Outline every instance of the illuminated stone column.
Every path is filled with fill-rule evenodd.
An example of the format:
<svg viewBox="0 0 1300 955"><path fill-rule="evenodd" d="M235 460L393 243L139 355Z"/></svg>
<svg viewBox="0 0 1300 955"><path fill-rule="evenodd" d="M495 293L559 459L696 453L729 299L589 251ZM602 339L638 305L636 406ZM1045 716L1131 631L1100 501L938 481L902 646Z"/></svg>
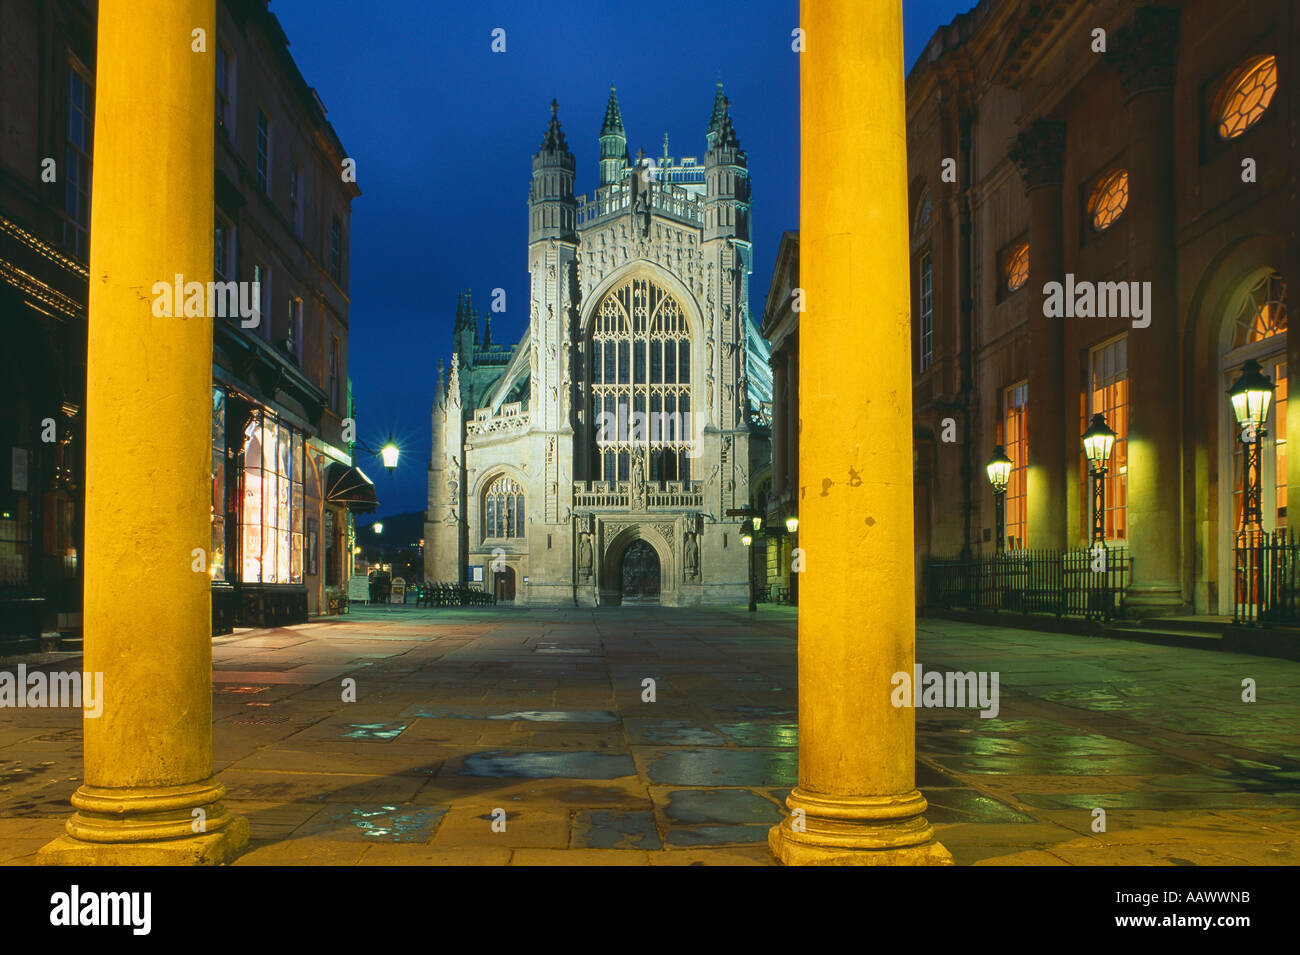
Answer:
<svg viewBox="0 0 1300 955"><path fill-rule="evenodd" d="M801 55L801 275L808 310L800 317L800 543L808 559L800 588L799 641L799 783L786 801L793 814L771 830L769 845L779 860L788 864L943 864L952 862L923 815L928 803L915 788L915 713L891 704L893 674L913 672L915 628L909 272L902 29L900 0L804 0L801 13L807 51Z"/></svg>
<svg viewBox="0 0 1300 955"><path fill-rule="evenodd" d="M1110 61L1117 71L1127 97L1128 144L1125 154L1128 176L1129 280L1150 285L1146 328L1133 327L1128 334L1130 423L1127 456L1127 512L1129 549L1134 558L1131 581L1124 600L1129 614L1137 617L1188 612L1183 594L1180 561L1182 467L1179 360L1181 356L1177 282L1176 183L1174 132L1174 88L1177 72L1180 12L1175 7L1143 7L1115 36Z"/></svg>
<svg viewBox="0 0 1300 955"><path fill-rule="evenodd" d="M1042 315L1042 290L1047 282L1064 282L1062 206L1062 187L1066 124L1040 118L1026 126L1010 151L1022 174L1030 210L1028 291L1033 301L1029 317L1029 367L1027 529L1028 547L1058 549L1066 547L1066 512L1069 454L1079 452L1064 397L1064 321Z"/></svg>
<svg viewBox="0 0 1300 955"><path fill-rule="evenodd" d="M95 180L92 204L88 352L85 620L85 671L103 674L103 715L84 718L85 783L74 793L67 833L41 850L43 864L201 864L229 861L248 839L248 821L230 815L220 803L225 788L213 778L209 577L212 344L211 318L155 317L153 286L158 282L213 280L213 193L215 0L100 0L98 18Z"/></svg>

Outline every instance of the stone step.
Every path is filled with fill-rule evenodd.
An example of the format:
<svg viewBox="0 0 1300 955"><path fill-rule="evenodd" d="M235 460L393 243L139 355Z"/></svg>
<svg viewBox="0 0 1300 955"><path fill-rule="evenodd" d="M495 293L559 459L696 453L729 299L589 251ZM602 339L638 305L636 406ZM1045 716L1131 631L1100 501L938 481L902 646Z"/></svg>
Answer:
<svg viewBox="0 0 1300 955"><path fill-rule="evenodd" d="M1121 639L1160 645L1215 650L1223 650L1222 632L1207 632L1202 630L1166 629L1142 625L1138 626L1110 627L1105 635Z"/></svg>

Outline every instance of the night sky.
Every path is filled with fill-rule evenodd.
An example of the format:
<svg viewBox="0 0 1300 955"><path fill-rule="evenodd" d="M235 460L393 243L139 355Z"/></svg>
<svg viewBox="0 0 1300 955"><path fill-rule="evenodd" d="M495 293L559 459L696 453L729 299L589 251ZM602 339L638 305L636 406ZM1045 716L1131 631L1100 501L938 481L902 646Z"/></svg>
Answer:
<svg viewBox="0 0 1300 955"><path fill-rule="evenodd" d="M598 135L611 81L617 87L631 152L660 156L666 131L671 156L704 158L704 138L716 81L723 81L753 181L754 272L751 278L751 313L760 318L782 231L798 228L798 64L789 37L798 20L797 0L660 0L642 5L574 0L560 4L529 2L444 2L440 0L271 0L304 77L317 90L348 153L355 159L362 196L354 202L351 222L350 363L360 439L377 448L391 431L403 453L393 476L375 461L357 460L377 484L381 515L424 510L436 360L449 358L457 291L471 287L481 316L498 286L506 291L507 311L493 316L493 341L515 343L526 329L528 310L526 202L532 156L544 135L552 97L577 164L577 193L596 189ZM911 65L937 28L974 5L974 0L905 0L906 63ZM506 53L491 53L492 30L505 29Z"/></svg>

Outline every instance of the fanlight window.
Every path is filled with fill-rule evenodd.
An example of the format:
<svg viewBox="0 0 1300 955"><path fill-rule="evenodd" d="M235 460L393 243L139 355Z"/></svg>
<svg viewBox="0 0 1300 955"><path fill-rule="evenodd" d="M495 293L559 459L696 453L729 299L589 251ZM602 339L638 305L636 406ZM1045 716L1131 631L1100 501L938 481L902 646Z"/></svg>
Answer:
<svg viewBox="0 0 1300 955"><path fill-rule="evenodd" d="M521 538L525 536L525 497L522 487L512 478L503 475L492 482L484 496L484 539Z"/></svg>
<svg viewBox="0 0 1300 955"><path fill-rule="evenodd" d="M1236 348L1255 343L1287 332L1286 283L1278 273L1270 272L1248 290L1237 317L1232 348Z"/></svg>
<svg viewBox="0 0 1300 955"><path fill-rule="evenodd" d="M1029 243L1025 241L1012 248L1007 256L1004 267L1005 286L1008 292L1015 292L1025 285L1029 277Z"/></svg>
<svg viewBox="0 0 1300 955"><path fill-rule="evenodd" d="M914 231L919 233L928 227L930 222L932 210L932 203L930 193L927 188L923 193L918 205L915 222Z"/></svg>
<svg viewBox="0 0 1300 955"><path fill-rule="evenodd" d="M594 478L607 481L629 481L634 460L642 461L642 475L650 481L689 480L692 439L691 337L685 315L679 303L669 293L646 279L635 279L610 291L598 306L593 322L591 349L591 385L594 439Z"/></svg>
<svg viewBox="0 0 1300 955"><path fill-rule="evenodd" d="M1108 173L1099 180L1089 201L1088 210L1093 229L1101 233L1109 228L1125 211L1128 199L1128 175L1126 169L1119 169Z"/></svg>
<svg viewBox="0 0 1300 955"><path fill-rule="evenodd" d="M1241 135L1261 120L1270 105L1278 87L1277 57L1270 55L1253 59L1243 66L1226 85L1220 97L1217 132L1221 140L1231 140Z"/></svg>

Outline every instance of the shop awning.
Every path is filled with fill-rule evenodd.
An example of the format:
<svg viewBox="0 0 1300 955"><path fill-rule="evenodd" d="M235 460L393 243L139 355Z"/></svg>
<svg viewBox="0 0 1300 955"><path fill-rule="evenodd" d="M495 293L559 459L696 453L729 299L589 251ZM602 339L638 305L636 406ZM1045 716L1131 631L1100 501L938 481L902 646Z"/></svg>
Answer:
<svg viewBox="0 0 1300 955"><path fill-rule="evenodd" d="M326 470L325 493L326 500L330 503L347 506L354 513L365 513L374 511L378 504L374 483L358 468L338 463L331 463Z"/></svg>

